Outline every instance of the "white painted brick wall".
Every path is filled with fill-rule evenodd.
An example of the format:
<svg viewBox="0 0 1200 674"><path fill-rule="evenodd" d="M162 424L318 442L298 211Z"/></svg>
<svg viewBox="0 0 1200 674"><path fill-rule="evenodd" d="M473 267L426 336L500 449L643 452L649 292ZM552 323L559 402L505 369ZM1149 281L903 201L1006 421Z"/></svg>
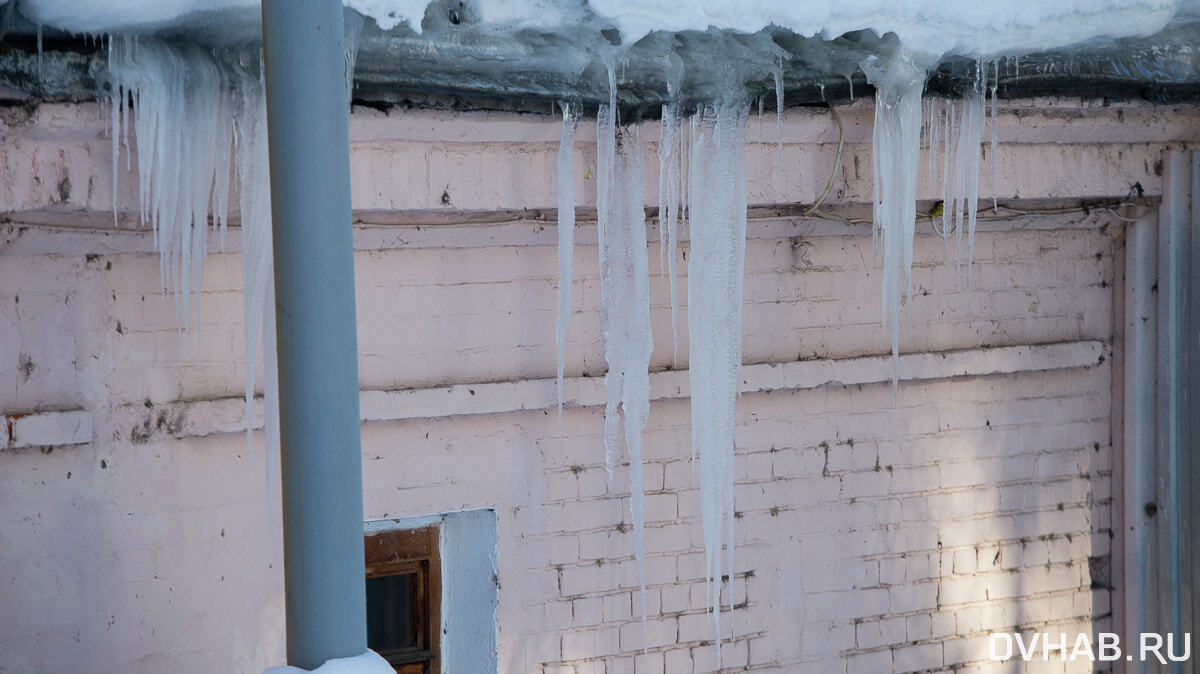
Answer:
<svg viewBox="0 0 1200 674"><path fill-rule="evenodd" d="M986 661L990 630L1085 631L1110 628L1110 595L1088 561L1108 558L1112 502L1111 361L1071 369L903 383L895 394L887 383L744 394L738 402L735 567L722 592L736 606L722 623L734 636L721 649L725 667L758 671L839 673L952 669L965 672L1012 671ZM72 447L9 449L0 454L0 668L8 671L255 672L282 659L282 594L277 507L269 507L260 433L249 452L242 434L176 438L188 424L169 403L240 396L243 384L240 260L236 253L209 257L198 324L181 338L171 302L159 296L157 259L146 253L148 235L71 234L5 226L11 248L0 248L0 382L0 413L85 409L95 424L90 443ZM648 640L643 644L629 507L628 466L618 466L610 484L603 466L601 408L567 408L561 449L554 410L374 422L363 425L365 510L370 519L493 506L499 526L500 660L503 672L603 673L712 671L717 665L706 601L699 495L689 460L687 401L656 401L646 431ZM365 389L380 390L552 377L555 267L552 227L513 222L489 227L487 235L533 243L463 244L459 230L392 229L389 245L379 244L379 229L360 230L356 268L361 378ZM956 288L939 237L921 236L917 243L913 298L903 312L902 352L1112 339L1115 219L1107 227L979 233L972 293ZM492 118L380 119L373 113L356 114L356 168L356 208L439 208L428 196L452 181L455 208L552 207L555 124L513 121L533 142ZM889 338L879 325L879 281L869 236L763 235L775 224L753 221L746 262L745 359L751 364L888 353ZM1029 197L1112 193L1132 175L1154 185L1150 163L1112 174L1110 164L1080 172L1118 145L1038 146L1042 125L1034 125L1019 166L1040 157L1051 180L1030 195L1028 174L1001 160L1001 187ZM105 140L95 129L78 137L6 137L7 174L5 209L36 209L50 203L28 174L54 144L95 148L95 156L67 154L72 184L94 187L72 204L100 211L107 207ZM595 249L584 236L576 255L575 306L567 353L568 375L603 375ZM798 113L787 124L790 198L802 199L832 148L821 120ZM672 366L668 295L651 245L655 369ZM847 113L856 145L869 139L869 113L857 108ZM1120 148L1153 158L1156 138L1130 138ZM849 147L846 171L870 171L865 148ZM430 122L434 137L420 143L402 126ZM869 185L851 175L847 201L869 194ZM1037 664L1027 671L1081 671L1080 665ZM768 200L770 172L755 177L755 194ZM1004 142L1019 142L1023 128L1011 119ZM136 425L115 412L140 405Z"/></svg>

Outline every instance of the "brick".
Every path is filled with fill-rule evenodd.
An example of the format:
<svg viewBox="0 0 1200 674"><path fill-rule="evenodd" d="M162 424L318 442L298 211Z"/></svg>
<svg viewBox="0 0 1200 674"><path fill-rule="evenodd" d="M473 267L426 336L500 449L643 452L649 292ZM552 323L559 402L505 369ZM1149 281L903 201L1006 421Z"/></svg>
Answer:
<svg viewBox="0 0 1200 674"><path fill-rule="evenodd" d="M955 634L957 629L957 623L956 614L949 612L941 611L931 614L930 619L930 638L937 639L942 639L948 636Z"/></svg>
<svg viewBox="0 0 1200 674"><path fill-rule="evenodd" d="M714 628L709 614L705 613L680 615L678 619L678 639L680 643L685 643L705 641L711 641L714 637Z"/></svg>
<svg viewBox="0 0 1200 674"><path fill-rule="evenodd" d="M592 626L600 624L604 621L602 609L602 600L599 598L592 597L586 598L576 599L571 602L572 607L573 623L576 626Z"/></svg>
<svg viewBox="0 0 1200 674"><path fill-rule="evenodd" d="M944 641L944 652L945 664L949 665L989 659L991 653L990 634L965 638L957 638Z"/></svg>
<svg viewBox="0 0 1200 674"><path fill-rule="evenodd" d="M562 633L562 660L567 661L578 660L603 656L619 652L618 639L618 631L615 627L594 629L567 631Z"/></svg>
<svg viewBox="0 0 1200 674"><path fill-rule="evenodd" d="M643 636L642 625L635 612L635 620L621 625L619 629L621 650L625 652L639 651L645 649L660 648L676 643L679 631L679 627L676 618L648 618L646 622L646 630Z"/></svg>
<svg viewBox="0 0 1200 674"><path fill-rule="evenodd" d="M855 644L858 649L873 649L885 644L885 643L880 621L876 620L865 620L855 624Z"/></svg>
<svg viewBox="0 0 1200 674"><path fill-rule="evenodd" d="M693 664L691 650L685 648L665 651L664 656L664 665L663 672L678 672L687 673L693 671Z"/></svg>
<svg viewBox="0 0 1200 674"><path fill-rule="evenodd" d="M932 638L932 617L928 614L909 615L906 619L907 640L911 641L924 641Z"/></svg>
<svg viewBox="0 0 1200 674"><path fill-rule="evenodd" d="M940 645L930 644L922 644L892 649L893 672L913 672L940 668L943 662L942 657L942 650Z"/></svg>
<svg viewBox="0 0 1200 674"><path fill-rule="evenodd" d="M584 566L580 567L566 567L560 573L560 585L563 596L571 596L599 592L615 588L616 582L615 574L610 571L606 573L599 573L594 566Z"/></svg>
<svg viewBox="0 0 1200 674"><path fill-rule="evenodd" d="M602 613L604 622L619 622L628 620L633 616L632 608L633 597L631 592L620 592L613 594L607 594L602 597Z"/></svg>
<svg viewBox="0 0 1200 674"><path fill-rule="evenodd" d="M634 670L635 674L660 674L666 670L664 656L662 652L654 652L652 653L640 653L634 656Z"/></svg>
<svg viewBox="0 0 1200 674"><path fill-rule="evenodd" d="M904 644L907 640L907 631L906 618L902 617L888 617L883 619L878 623L883 645L891 645Z"/></svg>
<svg viewBox="0 0 1200 674"><path fill-rule="evenodd" d="M875 652L852 654L846 658L846 672L888 672L893 671L893 664L892 653L889 649Z"/></svg>
<svg viewBox="0 0 1200 674"><path fill-rule="evenodd" d="M557 536L550 539L545 543L548 563L554 565L572 564L579 561L579 548L578 539L574 536Z"/></svg>
<svg viewBox="0 0 1200 674"><path fill-rule="evenodd" d="M702 608L700 607L693 607L690 602L690 585L673 584L661 588L661 608L664 613L679 613L694 608Z"/></svg>
<svg viewBox="0 0 1200 674"><path fill-rule="evenodd" d="M973 574L977 569L977 553L975 547L960 547L953 550L953 572L956 574Z"/></svg>
<svg viewBox="0 0 1200 674"><path fill-rule="evenodd" d="M897 612L924 611L933 609L937 606L939 594L939 584L934 582L927 582L923 583L913 583L894 586L889 589L891 610Z"/></svg>

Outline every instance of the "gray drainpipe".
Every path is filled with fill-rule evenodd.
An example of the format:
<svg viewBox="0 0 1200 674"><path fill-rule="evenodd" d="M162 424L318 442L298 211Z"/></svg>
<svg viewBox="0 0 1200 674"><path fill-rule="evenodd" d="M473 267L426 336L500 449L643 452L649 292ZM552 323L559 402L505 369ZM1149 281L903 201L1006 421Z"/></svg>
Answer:
<svg viewBox="0 0 1200 674"><path fill-rule="evenodd" d="M349 164L349 138L342 0L264 0L262 4L273 225L275 291L278 343L284 553L288 664L312 670L332 658L356 656L366 650L362 485Z"/></svg>

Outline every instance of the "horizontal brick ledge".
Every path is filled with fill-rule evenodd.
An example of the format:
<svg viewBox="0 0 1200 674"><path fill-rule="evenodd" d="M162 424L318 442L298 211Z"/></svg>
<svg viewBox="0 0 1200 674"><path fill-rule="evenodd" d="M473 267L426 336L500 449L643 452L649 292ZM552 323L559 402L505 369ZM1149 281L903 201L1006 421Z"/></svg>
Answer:
<svg viewBox="0 0 1200 674"><path fill-rule="evenodd" d="M374 422L549 409L557 406L555 379L547 378L501 382L457 384L426 388L361 391L360 412L363 422ZM1102 341L1079 341L1059 343L994 347L900 355L898 366L900 381L922 381L1092 367L1103 362L1107 348ZM859 357L743 365L741 393L813 389L831 385L877 384L891 382L892 363L890 354ZM129 436L133 442L144 442L161 432L174 437L194 437L245 432L245 403L240 397L166 404L148 410L141 405L128 405L118 411L118 428L128 425L136 431ZM606 395L602 377L570 377L565 380L565 406L582 407L605 404ZM685 399L689 393L688 373L685 369L651 373L652 400ZM253 428L263 428L263 401L256 398L253 407Z"/></svg>
<svg viewBox="0 0 1200 674"><path fill-rule="evenodd" d="M0 449L15 449L32 447L62 446L88 443L92 440L93 426L91 413L85 410L68 410L64 411L45 411L26 413L13 413L4 415L3 439L0 443Z"/></svg>

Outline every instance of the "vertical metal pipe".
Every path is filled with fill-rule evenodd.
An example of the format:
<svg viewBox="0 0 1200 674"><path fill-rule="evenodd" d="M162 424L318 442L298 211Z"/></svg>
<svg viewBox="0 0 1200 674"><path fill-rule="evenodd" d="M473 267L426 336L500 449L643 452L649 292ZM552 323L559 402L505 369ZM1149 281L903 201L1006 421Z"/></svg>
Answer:
<svg viewBox="0 0 1200 674"><path fill-rule="evenodd" d="M1125 564L1124 590L1126 625L1123 643L1135 644L1138 632L1153 631L1153 614L1156 604L1155 543L1158 519L1147 506L1155 501L1155 384L1157 316L1154 287L1157 276L1157 223L1146 217L1128 225L1126 232L1125 286L1124 423L1124 509L1125 543L1128 554ZM1124 669L1128 672L1141 672L1146 665L1133 661Z"/></svg>
<svg viewBox="0 0 1200 674"><path fill-rule="evenodd" d="M1184 424L1183 445L1186 470L1183 474L1183 494L1187 500L1180 507L1185 519L1183 561L1185 590L1184 623L1180 628L1186 633L1195 634L1200 627L1200 511L1200 495L1196 495L1196 485L1200 484L1200 259L1200 193L1200 151L1189 151L1191 164L1190 219L1184 230L1189 233L1186 257L1187 286L1185 292L1186 325L1181 345L1185 365L1184 382Z"/></svg>
<svg viewBox="0 0 1200 674"><path fill-rule="evenodd" d="M355 301L349 183L349 143L342 0L264 0L262 4L273 223L275 289L278 344L284 549L288 663L311 670L330 659L358 655L366 650L361 453L360 449Z"/></svg>
<svg viewBox="0 0 1200 674"><path fill-rule="evenodd" d="M1183 350L1186 317L1184 305L1189 238L1190 212L1191 162L1187 152L1169 151L1164 153L1163 197L1158 228L1158 377L1157 421L1160 491L1160 508L1164 508L1165 520L1160 530L1164 535L1159 542L1161 561L1158 572L1162 580L1160 632L1182 633L1183 609L1182 547L1187 516L1182 507L1182 472L1186 469L1182 444L1184 419L1183 400L1185 377ZM1172 663L1170 671L1183 672L1182 663Z"/></svg>

